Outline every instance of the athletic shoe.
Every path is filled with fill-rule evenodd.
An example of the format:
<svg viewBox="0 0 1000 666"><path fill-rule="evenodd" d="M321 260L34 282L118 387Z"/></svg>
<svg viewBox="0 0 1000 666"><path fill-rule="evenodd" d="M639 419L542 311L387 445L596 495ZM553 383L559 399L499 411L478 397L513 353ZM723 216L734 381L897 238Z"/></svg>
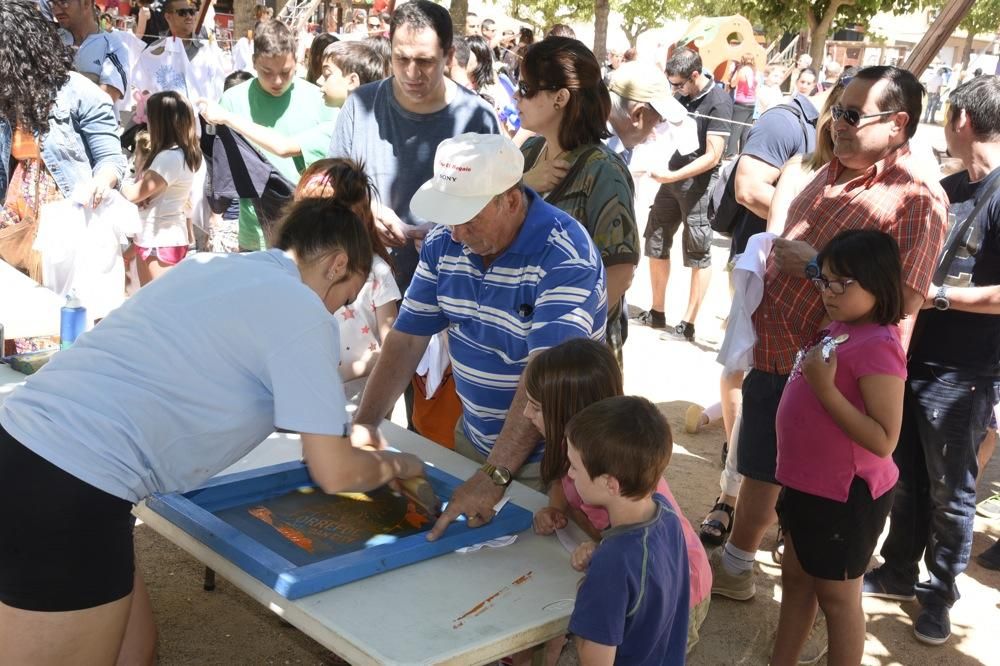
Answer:
<svg viewBox="0 0 1000 666"><path fill-rule="evenodd" d="M914 624L913 631L918 641L930 645L943 645L951 636L949 610L946 606L928 606L923 609Z"/></svg>
<svg viewBox="0 0 1000 666"><path fill-rule="evenodd" d="M977 556L976 560L979 565L990 570L1000 570L1000 541L997 541L986 550Z"/></svg>
<svg viewBox="0 0 1000 666"><path fill-rule="evenodd" d="M826 620L822 612L818 612L813 627L812 627L798 659L798 664L815 664L828 652L828 634Z"/></svg>
<svg viewBox="0 0 1000 666"><path fill-rule="evenodd" d="M639 325L645 326L656 329L666 329L665 313L651 310L641 312L631 320L635 322Z"/></svg>
<svg viewBox="0 0 1000 666"><path fill-rule="evenodd" d="M1000 518L1000 494L995 494L990 497L977 504L976 513L983 517L994 520Z"/></svg>
<svg viewBox="0 0 1000 666"><path fill-rule="evenodd" d="M752 569L740 574L734 575L728 573L722 563L722 554L723 548L717 548L710 554L710 561L713 577L712 594L739 601L746 601L752 599L755 595L755 585L753 581L753 573Z"/></svg>
<svg viewBox="0 0 1000 666"><path fill-rule="evenodd" d="M685 431L690 434L694 434L698 432L702 425L701 420L704 410L700 405L692 404L687 409L685 413Z"/></svg>
<svg viewBox="0 0 1000 666"><path fill-rule="evenodd" d="M914 590L914 585L897 580L885 566L873 570L864 575L863 584L863 596L898 601L916 601L916 596Z"/></svg>
<svg viewBox="0 0 1000 666"><path fill-rule="evenodd" d="M675 326L669 328L659 336L661 340L668 340L693 341L695 334L695 328L693 324L682 321Z"/></svg>

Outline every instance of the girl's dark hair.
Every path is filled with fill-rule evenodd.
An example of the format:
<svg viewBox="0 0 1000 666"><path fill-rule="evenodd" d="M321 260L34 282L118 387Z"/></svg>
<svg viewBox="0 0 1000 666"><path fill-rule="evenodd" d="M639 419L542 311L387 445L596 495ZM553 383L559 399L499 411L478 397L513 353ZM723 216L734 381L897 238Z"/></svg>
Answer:
<svg viewBox="0 0 1000 666"><path fill-rule="evenodd" d="M874 296L875 303L872 313L872 320L881 325L897 324L903 317L902 267L898 244L892 236L878 230L851 230L842 232L833 238L818 255L817 260L821 267L839 276L856 280L860 286Z"/></svg>
<svg viewBox="0 0 1000 666"><path fill-rule="evenodd" d="M482 36L476 35L466 37L466 41L470 49L475 55L477 59L477 66L472 76L480 92L487 86L494 84L496 80L493 68L493 52L488 43Z"/></svg>
<svg viewBox="0 0 1000 666"><path fill-rule="evenodd" d="M545 483L550 483L567 474L568 466L564 429L573 416L589 405L608 397L623 395L623 381L620 368L610 348L606 344L583 338L575 338L541 352L530 361L525 371L525 386L529 397L539 403L544 422L545 447L541 464L541 475Z"/></svg>
<svg viewBox="0 0 1000 666"><path fill-rule="evenodd" d="M326 198L334 200L349 208L361 219L369 233L373 251L389 265L394 265L384 244L376 231L374 217L371 210L371 202L375 196L374 185L362 166L353 160L345 158L325 158L312 163L302 174L295 192L295 199L314 198Z"/></svg>
<svg viewBox="0 0 1000 666"><path fill-rule="evenodd" d="M340 202L329 198L305 198L294 201L286 210L277 230L276 248L294 252L299 261L310 263L338 250L343 251L347 258L347 269L351 272L367 276L371 270L373 258L371 240L364 223L355 213Z"/></svg>
<svg viewBox="0 0 1000 666"><path fill-rule="evenodd" d="M324 55L327 47L335 42L339 41L338 37L329 33L322 33L314 38L309 48L307 73L306 80L314 85L322 74L324 59Z"/></svg>
<svg viewBox="0 0 1000 666"><path fill-rule="evenodd" d="M144 165L148 167L159 153L176 145L182 150L186 166L192 171L197 171L202 164L202 154L195 127L195 118L192 109L181 95L173 90L152 94L148 99L146 108L150 138L150 151Z"/></svg>
<svg viewBox="0 0 1000 666"><path fill-rule="evenodd" d="M560 123L559 142L564 149L572 150L582 145L595 144L610 136L607 125L611 109L610 93L602 78L600 65L591 50L578 40L566 37L549 37L534 44L528 49L520 69L520 78L532 87L540 89L553 87L566 88L570 93L570 98Z"/></svg>
<svg viewBox="0 0 1000 666"><path fill-rule="evenodd" d="M57 33L57 24L46 20L40 12L37 0L3 0L0 4L0 95L0 116L14 129L18 128L43 135L49 131L48 118L57 93L67 82L73 66L73 55Z"/></svg>

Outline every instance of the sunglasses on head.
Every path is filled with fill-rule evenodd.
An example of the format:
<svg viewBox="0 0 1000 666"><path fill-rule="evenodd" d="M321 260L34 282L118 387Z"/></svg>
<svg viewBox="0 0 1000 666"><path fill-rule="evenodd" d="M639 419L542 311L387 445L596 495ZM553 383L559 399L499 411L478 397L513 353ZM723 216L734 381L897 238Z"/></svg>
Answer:
<svg viewBox="0 0 1000 666"><path fill-rule="evenodd" d="M883 117L897 113L900 111L888 111L870 114L862 114L856 110L852 109L846 109L839 105L836 105L830 108L831 115L834 121L838 121L843 119L845 123L853 127L857 127L861 120L868 118Z"/></svg>
<svg viewBox="0 0 1000 666"><path fill-rule="evenodd" d="M560 90L563 86L531 86L522 80L518 83L517 90L520 97L527 99L534 96L541 91L553 91Z"/></svg>
<svg viewBox="0 0 1000 666"><path fill-rule="evenodd" d="M194 17L197 13L197 9L193 8L182 8L173 10L171 12L181 17Z"/></svg>

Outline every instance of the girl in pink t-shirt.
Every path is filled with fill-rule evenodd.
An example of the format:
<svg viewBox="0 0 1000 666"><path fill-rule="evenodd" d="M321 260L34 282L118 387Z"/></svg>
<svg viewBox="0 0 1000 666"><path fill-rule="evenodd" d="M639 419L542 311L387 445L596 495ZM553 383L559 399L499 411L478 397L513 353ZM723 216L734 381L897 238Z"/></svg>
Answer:
<svg viewBox="0 0 1000 666"><path fill-rule="evenodd" d="M900 433L906 362L896 325L903 315L902 271L898 245L890 235L875 230L856 230L839 233L816 258L821 271L811 280L820 292L831 324L799 353L781 399L776 419L778 449L776 478L783 486L777 509L785 536L780 619L771 664L795 664L815 619L817 605L823 609L828 625L829 664L859 664L864 652L865 618L861 603L862 579L890 509L898 471L891 458Z"/></svg>
<svg viewBox="0 0 1000 666"><path fill-rule="evenodd" d="M549 506L535 514L534 529L537 534L548 535L565 526L570 518L595 541L600 541L602 532L610 523L607 511L602 507L585 504L567 474L569 465L563 429L571 418L584 408L605 398L624 395L622 373L613 354L605 344L581 338L570 340L542 352L532 359L525 371L525 385L528 393L525 415L545 438L545 449L541 465L542 478L549 485ZM697 640L697 630L707 613L712 583L711 570L704 547L689 521L681 519L690 570L690 594L689 651ZM664 496L678 516L683 515L665 479L661 479L656 492Z"/></svg>

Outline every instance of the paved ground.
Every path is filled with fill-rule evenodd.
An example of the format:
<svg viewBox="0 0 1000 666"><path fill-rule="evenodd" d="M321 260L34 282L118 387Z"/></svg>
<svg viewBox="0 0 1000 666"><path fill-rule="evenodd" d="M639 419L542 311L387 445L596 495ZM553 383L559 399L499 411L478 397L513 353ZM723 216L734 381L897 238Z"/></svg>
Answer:
<svg viewBox="0 0 1000 666"><path fill-rule="evenodd" d="M139 562L150 588L161 634L160 655L162 664L334 664L340 662L332 655L222 580L213 594L201 591L202 567L143 526L136 531ZM711 286L705 309L697 322L698 338L695 344L660 341L654 330L632 327L626 349L626 391L651 398L668 414L675 436L675 455L666 475L686 516L697 524L718 493L719 452L723 438L721 426L715 425L693 436L683 431L683 412L692 403L705 405L718 400L718 368L713 359L721 336L719 325L729 308L725 275L719 271ZM910 632L917 605L866 601L868 637L864 662L867 666L910 665L938 663L947 665L1000 664L994 632L1000 623L1000 573L987 571L973 562L958 583L963 595L952 614L954 636L947 645L931 649L916 642ZM716 599L702 631L702 639L689 660L693 665L766 664L781 595L780 570L770 562L771 534L758 555L757 598L745 603ZM687 294L687 271L677 270L669 286L667 321L679 320ZM1000 536L1000 525L977 519L973 554L979 553ZM649 292L645 261L628 296L631 304L648 306ZM1000 455L987 468L980 490L981 498L1000 491ZM922 126L918 137L944 148L941 127ZM720 241L713 252L715 267L724 266L727 249ZM639 200L648 201L651 189L642 186ZM576 664L572 655L565 655L561 663Z"/></svg>

